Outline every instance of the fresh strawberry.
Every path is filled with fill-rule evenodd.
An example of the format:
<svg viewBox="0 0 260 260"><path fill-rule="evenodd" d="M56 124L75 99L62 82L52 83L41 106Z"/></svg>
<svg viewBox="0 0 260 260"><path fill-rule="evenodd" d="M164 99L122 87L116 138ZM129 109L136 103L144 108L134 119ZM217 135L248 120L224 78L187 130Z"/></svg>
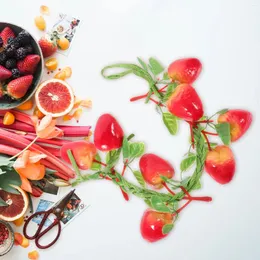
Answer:
<svg viewBox="0 0 260 260"><path fill-rule="evenodd" d="M7 91L8 95L15 99L17 99L21 98L25 95L33 80L33 76L31 75L27 75L13 80L8 83L7 87Z"/></svg>
<svg viewBox="0 0 260 260"><path fill-rule="evenodd" d="M52 55L57 51L57 47L56 40L51 39L49 36L44 36L46 37L42 37L39 41L40 42L38 42L42 51L43 55L44 58L48 57Z"/></svg>
<svg viewBox="0 0 260 260"><path fill-rule="evenodd" d="M25 57L25 59L18 61L17 66L17 67L21 73L22 74L26 75L29 74L33 74L35 71L40 60L40 56L38 55L33 54Z"/></svg>
<svg viewBox="0 0 260 260"><path fill-rule="evenodd" d="M1 33L0 35L3 41L3 44L6 45L8 41L8 40L10 37L15 38L15 34L14 33L10 27L5 27Z"/></svg>
<svg viewBox="0 0 260 260"><path fill-rule="evenodd" d="M11 77L12 76L12 72L7 69L4 67L0 65L0 81L5 80Z"/></svg>

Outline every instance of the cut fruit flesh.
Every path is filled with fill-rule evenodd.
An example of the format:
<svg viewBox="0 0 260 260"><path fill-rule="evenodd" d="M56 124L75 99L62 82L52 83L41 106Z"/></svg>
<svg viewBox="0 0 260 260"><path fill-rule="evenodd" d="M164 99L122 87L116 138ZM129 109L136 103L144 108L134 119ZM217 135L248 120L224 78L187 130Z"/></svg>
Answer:
<svg viewBox="0 0 260 260"><path fill-rule="evenodd" d="M27 195L20 187L12 185L12 186L20 192L20 194L15 194L9 193L3 190L0 190L0 197L9 205L0 207L0 219L2 219L6 221L14 221L22 217L25 213L28 207L28 199Z"/></svg>
<svg viewBox="0 0 260 260"><path fill-rule="evenodd" d="M57 79L52 79L42 83L37 90L35 95L36 103L38 108L42 113L46 115L50 115L54 117L59 117L64 115L68 113L72 110L74 103L74 95L72 90L70 86L65 82L61 80Z"/></svg>

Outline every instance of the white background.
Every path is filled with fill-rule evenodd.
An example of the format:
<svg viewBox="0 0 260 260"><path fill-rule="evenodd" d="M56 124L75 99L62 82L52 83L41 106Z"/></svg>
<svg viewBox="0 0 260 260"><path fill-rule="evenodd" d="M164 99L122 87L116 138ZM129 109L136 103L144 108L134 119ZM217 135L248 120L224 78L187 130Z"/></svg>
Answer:
<svg viewBox="0 0 260 260"><path fill-rule="evenodd" d="M215 198L211 204L193 203L182 213L171 235L158 243L150 244L142 239L139 230L140 219L146 207L142 201L132 196L129 203L124 201L119 190L111 183L103 181L82 184L78 189L83 199L92 206L64 229L61 238L57 244L50 249L40 251L41 259L51 260L76 259L103 260L163 259L196 260L245 260L260 260L259 236L260 230L259 184L260 180L258 145L259 147L259 119L260 55L260 5L259 0L220 0L216 1L200 0L147 0L73 1L57 0L44 2L54 12L65 12L81 18L83 22L68 58L58 55L61 67L68 65L74 70L70 82L78 96L91 98L93 102L93 109L84 115L81 124L94 126L98 116L105 112L110 112L120 121L127 134L135 133L137 140L144 141L147 145L147 151L156 153L172 162L177 171L183 154L188 150L188 126L182 124L178 136L172 137L168 134L152 104L144 106L143 102L129 103L129 97L147 92L147 83L132 76L116 81L106 81L100 75L100 71L104 65L120 61L135 62L138 55L144 58L155 56L167 65L176 58L188 56L198 56L203 63L203 72L195 86L204 103L206 114L210 115L221 108L246 108L254 114L254 122L249 132L238 142L232 145L237 161L237 173L231 184L224 186L217 184L206 174L202 178L203 188L198 194L209 195ZM33 22L34 17L39 14L40 1L13 1L1 1L1 20L16 23L27 28L37 37L41 35L35 28ZM27 259L27 254L34 246L32 241L30 249L15 247L4 259Z"/></svg>

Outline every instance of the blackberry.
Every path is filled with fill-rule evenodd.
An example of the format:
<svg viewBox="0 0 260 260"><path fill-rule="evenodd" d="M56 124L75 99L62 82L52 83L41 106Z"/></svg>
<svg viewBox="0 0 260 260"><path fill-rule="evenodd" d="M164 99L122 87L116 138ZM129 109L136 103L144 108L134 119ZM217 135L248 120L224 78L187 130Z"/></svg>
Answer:
<svg viewBox="0 0 260 260"><path fill-rule="evenodd" d="M16 68L14 68L11 70L12 74L12 78L15 79L20 77L20 71Z"/></svg>
<svg viewBox="0 0 260 260"><path fill-rule="evenodd" d="M24 47L26 50L27 55L30 54L34 53L33 52L33 47L31 45L27 45Z"/></svg>
<svg viewBox="0 0 260 260"><path fill-rule="evenodd" d="M31 38L30 34L26 31L25 30L21 31L18 35L17 38L21 45L25 45L30 43L31 39Z"/></svg>
<svg viewBox="0 0 260 260"><path fill-rule="evenodd" d="M8 37L7 44L11 44L13 42L14 38L12 37L10 37L9 39Z"/></svg>
<svg viewBox="0 0 260 260"><path fill-rule="evenodd" d="M16 52L16 48L15 50L14 46L11 46L6 49L6 54L8 58L14 57Z"/></svg>
<svg viewBox="0 0 260 260"><path fill-rule="evenodd" d="M5 52L1 52L0 55L0 65L4 65L6 61L7 57L7 56Z"/></svg>
<svg viewBox="0 0 260 260"><path fill-rule="evenodd" d="M23 47L21 47L17 49L15 54L16 60L21 60L25 58L26 56L26 49Z"/></svg>
<svg viewBox="0 0 260 260"><path fill-rule="evenodd" d="M12 69L16 67L16 60L14 59L8 59L5 64L5 67L8 69Z"/></svg>
<svg viewBox="0 0 260 260"><path fill-rule="evenodd" d="M13 40L7 47L7 48L10 47L15 48L13 49L18 49L20 46L20 44L18 40L17 39L17 38Z"/></svg>
<svg viewBox="0 0 260 260"><path fill-rule="evenodd" d="M0 37L0 49L3 45L3 40L1 36Z"/></svg>

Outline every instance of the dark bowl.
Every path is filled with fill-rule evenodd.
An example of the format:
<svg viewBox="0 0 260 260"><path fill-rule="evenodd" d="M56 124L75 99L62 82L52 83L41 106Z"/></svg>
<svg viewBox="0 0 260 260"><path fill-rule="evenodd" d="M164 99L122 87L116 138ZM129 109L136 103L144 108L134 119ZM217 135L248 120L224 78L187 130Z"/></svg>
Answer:
<svg viewBox="0 0 260 260"><path fill-rule="evenodd" d="M29 89L28 90L25 96L20 99L16 100L1 100L0 98L0 110L11 109L16 107L22 104L31 98L34 94L41 80L43 72L43 57L42 52L38 43L36 39L30 34L32 39L31 40L31 45L33 46L34 52L34 53L40 55L41 59L33 76L33 82ZM0 22L0 32L7 26L11 28L14 32L16 35L25 29L16 25L13 24Z"/></svg>

